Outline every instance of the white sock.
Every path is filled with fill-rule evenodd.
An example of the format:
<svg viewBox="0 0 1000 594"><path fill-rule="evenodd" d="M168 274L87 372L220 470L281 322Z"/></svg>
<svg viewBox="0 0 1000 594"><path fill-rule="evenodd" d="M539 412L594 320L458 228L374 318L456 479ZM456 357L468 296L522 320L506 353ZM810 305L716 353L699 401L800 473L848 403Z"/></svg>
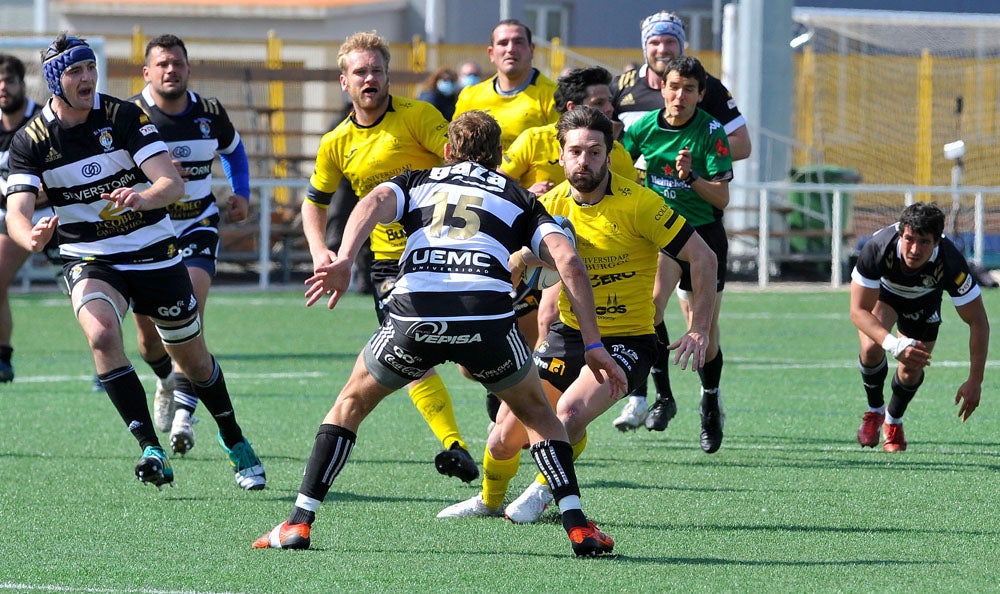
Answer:
<svg viewBox="0 0 1000 594"><path fill-rule="evenodd" d="M892 425L902 425L902 418L897 418L892 416L886 411L885 423Z"/></svg>

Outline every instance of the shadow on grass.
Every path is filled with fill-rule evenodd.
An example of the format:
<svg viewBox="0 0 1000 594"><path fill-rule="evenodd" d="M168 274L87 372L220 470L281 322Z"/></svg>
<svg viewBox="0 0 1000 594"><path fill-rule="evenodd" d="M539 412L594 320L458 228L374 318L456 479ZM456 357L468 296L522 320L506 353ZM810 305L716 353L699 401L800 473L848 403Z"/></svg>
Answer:
<svg viewBox="0 0 1000 594"><path fill-rule="evenodd" d="M944 564L940 562L910 561L894 559L861 559L834 561L763 560L714 558L702 557L654 557L615 555L610 557L619 562L660 565L664 564L677 565L733 566L770 567L847 567L870 566L898 566Z"/></svg>
<svg viewBox="0 0 1000 594"><path fill-rule="evenodd" d="M710 457L687 458L690 448L680 448L684 455L675 459L652 452L647 456L634 456L629 459L642 466L668 465L678 467L701 468L707 466L722 468L803 469L879 470L911 472L981 473L1000 471L1000 463L993 463L996 458L990 452L1000 449L1000 444L981 444L956 442L946 443L940 442L919 444L902 453L885 453L879 448L874 449L841 447L833 451L829 448L770 449L766 447L747 446L744 442L733 442L727 452L725 444L722 451ZM577 467L604 467L622 462L610 457L580 458Z"/></svg>

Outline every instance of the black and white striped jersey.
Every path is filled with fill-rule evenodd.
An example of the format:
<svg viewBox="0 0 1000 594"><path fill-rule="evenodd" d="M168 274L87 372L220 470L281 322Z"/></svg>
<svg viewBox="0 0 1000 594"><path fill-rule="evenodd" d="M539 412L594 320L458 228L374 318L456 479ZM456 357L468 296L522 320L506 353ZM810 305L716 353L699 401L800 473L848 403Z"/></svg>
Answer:
<svg viewBox="0 0 1000 594"><path fill-rule="evenodd" d="M57 119L49 103L15 135L11 148L8 193L25 192L36 194L43 183L49 200L59 218L58 236L60 253L64 258L107 262L121 269L156 269L180 262L173 228L165 208L137 212L126 208L117 208L113 202L102 199L100 195L121 187L132 187L149 183L139 165L156 154L167 152L167 147L146 114L135 105L104 94L97 94L92 111L84 123L66 129Z"/></svg>
<svg viewBox="0 0 1000 594"><path fill-rule="evenodd" d="M869 288L880 288L905 299L916 300L936 293L940 295L947 290L955 306L959 307L972 301L982 293L964 257L949 238L943 236L927 263L917 270L911 272L905 271L899 240L898 222L875 233L863 246L852 274L852 280L862 286Z"/></svg>
<svg viewBox="0 0 1000 594"><path fill-rule="evenodd" d="M178 237L189 227L219 212L212 190L212 164L217 151L228 154L237 148L240 138L223 106L214 98L204 98L188 90L190 107L184 114L174 116L164 113L155 105L151 88L147 85L141 93L129 99L144 110L155 125L170 151L171 158L179 161L187 174L185 181L185 195L177 202L167 207Z"/></svg>
<svg viewBox="0 0 1000 594"><path fill-rule="evenodd" d="M9 174L9 150L15 134L20 127L13 130L6 130L0 127L0 198L6 197L7 178ZM25 113L25 120L22 124L26 123L39 111L40 106L31 99L26 99L27 106Z"/></svg>
<svg viewBox="0 0 1000 594"><path fill-rule="evenodd" d="M522 188L511 178L472 162L464 162L425 170L406 172L381 184L395 191L397 202L397 221L401 222L407 234L406 248L400 262L401 272L391 296L387 311L396 317L418 316L422 319L452 320L491 319L512 315L513 307L510 295L512 288L508 259L510 253L527 245L537 253L543 235L562 231L533 195Z"/></svg>

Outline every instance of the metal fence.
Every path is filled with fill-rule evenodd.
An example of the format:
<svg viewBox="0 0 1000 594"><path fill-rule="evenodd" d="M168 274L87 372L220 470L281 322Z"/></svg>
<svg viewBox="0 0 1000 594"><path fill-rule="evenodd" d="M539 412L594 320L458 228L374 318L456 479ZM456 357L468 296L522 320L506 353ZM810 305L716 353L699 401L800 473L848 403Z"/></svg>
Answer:
<svg viewBox="0 0 1000 594"><path fill-rule="evenodd" d="M733 184L730 191L733 197L725 219L730 241L729 271L733 277L754 281L762 288L776 281L805 280L840 287L849 280L850 269L859 245L875 231L896 221L903 206L916 201L937 201L948 216L946 233L958 243L972 263L987 268L1000 268L1000 187L966 187L772 183L762 184ZM293 272L309 271L312 262L301 228L298 211L308 180L258 179L251 182L251 210L247 221L238 225L223 224L220 229L222 240L219 265L242 270L244 281L262 290L292 281ZM55 268L39 255L23 268L18 278L24 291L30 289L32 282L55 279ZM291 203L275 201L278 192L292 197Z"/></svg>

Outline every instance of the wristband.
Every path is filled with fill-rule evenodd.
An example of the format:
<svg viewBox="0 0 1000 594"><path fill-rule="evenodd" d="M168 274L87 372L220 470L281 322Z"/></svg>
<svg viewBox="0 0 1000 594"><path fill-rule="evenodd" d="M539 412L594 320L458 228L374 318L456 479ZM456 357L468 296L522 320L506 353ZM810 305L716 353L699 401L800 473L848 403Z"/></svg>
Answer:
<svg viewBox="0 0 1000 594"><path fill-rule="evenodd" d="M915 340L905 337L900 337L898 338L889 333L882 342L882 348L896 359L904 352L907 347L913 346L917 343Z"/></svg>
<svg viewBox="0 0 1000 594"><path fill-rule="evenodd" d="M602 342L596 342L585 346L585 352L588 351L599 348L603 348L604 346Z"/></svg>
<svg viewBox="0 0 1000 594"><path fill-rule="evenodd" d="M689 171L689 175L685 178L681 180L687 184L690 185L700 177L698 175L693 169Z"/></svg>

